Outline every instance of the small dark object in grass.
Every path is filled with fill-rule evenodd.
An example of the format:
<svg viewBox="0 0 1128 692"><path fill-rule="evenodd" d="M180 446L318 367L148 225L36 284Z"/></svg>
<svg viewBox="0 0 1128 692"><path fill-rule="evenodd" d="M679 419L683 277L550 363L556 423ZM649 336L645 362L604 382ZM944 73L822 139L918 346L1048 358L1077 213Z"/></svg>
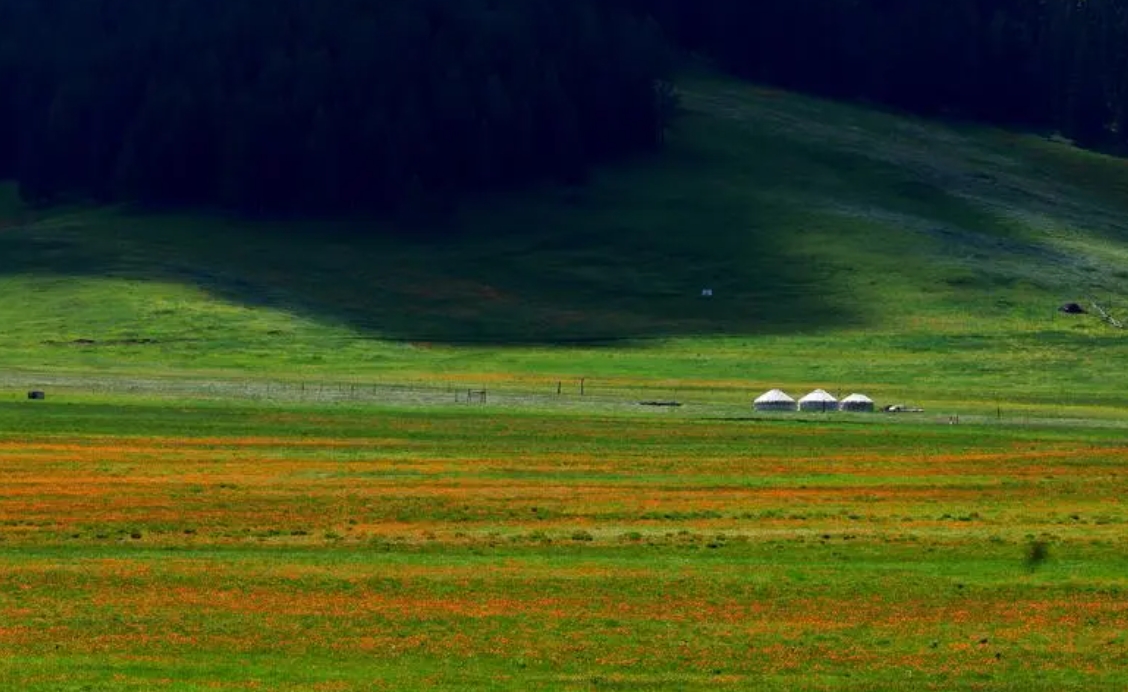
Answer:
<svg viewBox="0 0 1128 692"><path fill-rule="evenodd" d="M1030 543L1027 549L1026 557L1025 561L1028 569L1032 571L1042 566L1049 558L1049 544L1045 541L1037 540Z"/></svg>
<svg viewBox="0 0 1128 692"><path fill-rule="evenodd" d="M46 399L46 394L42 391L34 390L36 391L29 391L27 396L29 400L41 401Z"/></svg>
<svg viewBox="0 0 1128 692"><path fill-rule="evenodd" d="M1059 307L1059 311L1066 314L1077 315L1087 314L1087 312L1080 304L1071 302L1072 303L1067 303Z"/></svg>
<svg viewBox="0 0 1128 692"><path fill-rule="evenodd" d="M645 401L638 404L642 406L661 407L668 407L673 408L682 407L681 403L674 401Z"/></svg>

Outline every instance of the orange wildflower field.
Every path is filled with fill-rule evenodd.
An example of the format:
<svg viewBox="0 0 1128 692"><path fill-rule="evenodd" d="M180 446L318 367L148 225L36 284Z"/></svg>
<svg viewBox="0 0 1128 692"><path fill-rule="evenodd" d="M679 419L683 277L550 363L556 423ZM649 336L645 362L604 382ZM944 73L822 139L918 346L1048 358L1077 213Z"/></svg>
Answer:
<svg viewBox="0 0 1128 692"><path fill-rule="evenodd" d="M690 415L586 416L474 410L280 410L264 407L89 404L0 407L0 682L6 689L264 690L473 689L1124 689L1128 683L1128 556L1125 538L1128 446L1113 427L945 426L867 420L697 420Z"/></svg>

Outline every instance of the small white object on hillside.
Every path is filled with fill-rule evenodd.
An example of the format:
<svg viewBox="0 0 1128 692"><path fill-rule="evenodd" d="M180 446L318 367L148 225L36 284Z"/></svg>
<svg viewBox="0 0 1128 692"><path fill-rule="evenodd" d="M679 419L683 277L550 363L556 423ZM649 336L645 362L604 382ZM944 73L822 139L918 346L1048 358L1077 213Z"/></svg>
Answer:
<svg viewBox="0 0 1128 692"><path fill-rule="evenodd" d="M713 297L714 293L713 289L709 288L705 288L704 290L703 288L701 293L702 297Z"/></svg>

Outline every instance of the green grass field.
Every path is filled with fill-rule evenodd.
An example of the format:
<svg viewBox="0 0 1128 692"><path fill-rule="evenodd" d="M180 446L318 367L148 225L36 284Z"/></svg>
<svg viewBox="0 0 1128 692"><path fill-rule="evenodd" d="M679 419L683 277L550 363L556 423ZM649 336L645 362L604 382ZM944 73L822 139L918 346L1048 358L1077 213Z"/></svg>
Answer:
<svg viewBox="0 0 1128 692"><path fill-rule="evenodd" d="M1038 137L921 121L706 77L688 77L682 85L685 111L665 155L605 171L585 190L533 190L464 210L447 230L455 239L358 239L371 225L362 221L251 223L221 216L150 214L109 209L71 209L32 213L0 200L0 368L9 373L106 373L182 377L440 382L459 378L548 386L582 377L623 385L704 387L742 397L768 386L868 391L885 400L907 400L947 410L994 409L996 400L1037 408L1118 408L1126 403L1118 361L1125 335L1092 317L1065 317L1054 310L1067 299L1126 307L1128 164ZM704 286L715 289L712 301L699 297Z"/></svg>
<svg viewBox="0 0 1128 692"><path fill-rule="evenodd" d="M0 505L0 681L13 690L695 689L1008 690L1122 689L1128 655L1123 503L1128 455L1121 433L1107 430L713 420L472 411L128 403L107 401L78 404L0 404L0 463L6 486Z"/></svg>
<svg viewBox="0 0 1128 692"><path fill-rule="evenodd" d="M1094 317L1057 314L1064 301L1128 307L1128 163L1036 136L924 121L694 74L682 79L684 113L664 155L605 170L584 190L533 189L463 208L441 235L370 235L370 221L260 221L115 208L23 209L9 185L0 191L0 687L25 690L396 689L1118 690L1128 685L1125 526L1125 334ZM771 387L868 392L880 402L921 404L923 416L752 415L750 397ZM641 400L679 400L680 409L638 407ZM466 390L488 389L488 403L465 404ZM23 401L29 387L45 388L47 402Z"/></svg>

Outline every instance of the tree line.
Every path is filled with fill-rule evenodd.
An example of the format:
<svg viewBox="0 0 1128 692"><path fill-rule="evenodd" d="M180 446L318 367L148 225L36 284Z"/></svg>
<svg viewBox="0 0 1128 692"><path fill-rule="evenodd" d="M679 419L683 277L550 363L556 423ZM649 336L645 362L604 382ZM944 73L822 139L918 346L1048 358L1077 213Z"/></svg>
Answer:
<svg viewBox="0 0 1128 692"><path fill-rule="evenodd" d="M0 178L16 178L26 199L35 202L79 198L225 206L258 211L443 209L465 194L539 180L581 181L600 162L659 147L672 116L671 46L710 56L723 67L749 79L834 97L874 101L926 114L969 118L1059 132L1085 145L1128 149L1128 2L1117 0L474 0L0 0Z"/></svg>
<svg viewBox="0 0 1128 692"><path fill-rule="evenodd" d="M0 0L0 177L16 178L25 199L44 203L67 198L215 205L258 211L439 209L466 193L540 179L580 182L598 162L660 146L670 113L668 51L658 28L647 16L597 0L33 0Z"/></svg>
<svg viewBox="0 0 1128 692"><path fill-rule="evenodd" d="M966 118L1056 131L1085 145L1128 149L1128 2L1121 0L740 0L620 0L636 10L650 12L681 45L712 57L726 68L751 79L833 97L870 100L921 113Z"/></svg>

